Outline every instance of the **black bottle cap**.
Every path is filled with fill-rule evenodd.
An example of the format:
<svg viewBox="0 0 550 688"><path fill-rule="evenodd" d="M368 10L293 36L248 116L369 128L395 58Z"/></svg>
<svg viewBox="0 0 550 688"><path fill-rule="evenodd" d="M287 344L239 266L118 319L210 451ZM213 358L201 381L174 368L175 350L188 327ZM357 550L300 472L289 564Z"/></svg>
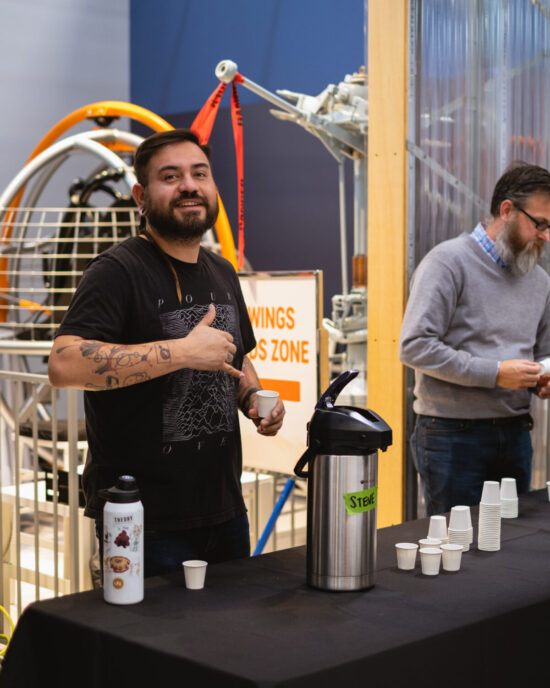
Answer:
<svg viewBox="0 0 550 688"><path fill-rule="evenodd" d="M108 501L116 503L130 503L140 501L140 494L135 477L128 475L123 475L118 477L116 485L110 488L99 490L99 496Z"/></svg>

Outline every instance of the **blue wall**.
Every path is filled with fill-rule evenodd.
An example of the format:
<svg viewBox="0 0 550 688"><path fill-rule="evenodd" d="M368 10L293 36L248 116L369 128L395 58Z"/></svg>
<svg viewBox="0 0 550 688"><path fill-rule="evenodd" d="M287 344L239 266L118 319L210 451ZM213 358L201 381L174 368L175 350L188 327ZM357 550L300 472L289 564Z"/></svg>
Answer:
<svg viewBox="0 0 550 688"><path fill-rule="evenodd" d="M365 63L364 0L132 0L130 17L131 73L130 88L132 101L163 116L175 126L188 126L218 83L214 73L215 67L221 59L233 59L243 75L272 91L282 88L317 96L329 83L338 83ZM294 124L279 121L269 114L270 105L240 86L244 126L245 219L246 255L255 270L323 268L325 275L325 314L330 315L330 295L341 292L339 246L337 164L317 139ZM234 231L237 226L235 160L229 109L229 93L225 93L211 139L214 173ZM352 247L351 222L348 246Z"/></svg>

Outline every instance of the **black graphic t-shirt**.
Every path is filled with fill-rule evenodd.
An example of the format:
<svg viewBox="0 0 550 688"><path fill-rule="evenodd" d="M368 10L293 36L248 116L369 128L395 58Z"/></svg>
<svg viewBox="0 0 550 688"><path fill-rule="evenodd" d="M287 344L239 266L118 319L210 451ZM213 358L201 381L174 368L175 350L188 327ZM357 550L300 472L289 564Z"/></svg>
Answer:
<svg viewBox="0 0 550 688"><path fill-rule="evenodd" d="M242 457L236 398L239 381L220 371L202 371L184 369L128 387L84 393L89 454L83 477L87 516L100 516L103 504L97 493L100 488L113 485L119 475L126 473L136 476L144 506L146 527L167 529L190 528L221 523L245 512L240 483ZM210 303L216 307L216 316L212 326L230 332L238 349L232 365L240 369L244 357L256 344L236 273L228 261L202 248L196 265L170 258L178 277L182 299L180 304L172 271L157 247L140 237L133 237L101 254L87 268L57 333L117 344L137 344L186 336L205 317ZM127 378L135 361L130 355L124 363ZM157 362L162 365L161 351ZM121 374L120 361L116 373Z"/></svg>

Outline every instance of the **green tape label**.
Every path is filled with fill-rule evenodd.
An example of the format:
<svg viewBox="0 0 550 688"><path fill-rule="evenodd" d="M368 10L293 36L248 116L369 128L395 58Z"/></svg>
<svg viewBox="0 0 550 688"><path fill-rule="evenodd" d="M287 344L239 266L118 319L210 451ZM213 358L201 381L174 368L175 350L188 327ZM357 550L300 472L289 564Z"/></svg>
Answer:
<svg viewBox="0 0 550 688"><path fill-rule="evenodd" d="M372 487L372 488L358 492L350 493L344 493L343 496L345 503L347 513L352 514L363 513L373 509L377 506L377 486Z"/></svg>

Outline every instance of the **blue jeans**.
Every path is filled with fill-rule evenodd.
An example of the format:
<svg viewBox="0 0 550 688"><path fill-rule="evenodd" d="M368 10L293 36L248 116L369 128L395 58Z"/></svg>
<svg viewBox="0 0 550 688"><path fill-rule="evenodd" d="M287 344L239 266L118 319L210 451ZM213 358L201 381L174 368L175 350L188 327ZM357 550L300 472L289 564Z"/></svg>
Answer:
<svg viewBox="0 0 550 688"><path fill-rule="evenodd" d="M516 478L518 493L529 491L531 475L532 449L530 433L533 419L526 415L505 423L500 418L495 422L490 419L486 421L418 416L415 429L411 437L411 446L414 463L421 478L428 515L447 512L455 505L476 505L480 502L484 480L500 481L504 477Z"/></svg>
<svg viewBox="0 0 550 688"><path fill-rule="evenodd" d="M199 559L214 563L240 558L250 557L249 519L246 513L231 520L216 525L176 531L145 530L144 545L144 576L148 577L181 570L182 561L190 559ZM103 558L102 535L102 522L96 519L96 531L100 544L100 562Z"/></svg>

